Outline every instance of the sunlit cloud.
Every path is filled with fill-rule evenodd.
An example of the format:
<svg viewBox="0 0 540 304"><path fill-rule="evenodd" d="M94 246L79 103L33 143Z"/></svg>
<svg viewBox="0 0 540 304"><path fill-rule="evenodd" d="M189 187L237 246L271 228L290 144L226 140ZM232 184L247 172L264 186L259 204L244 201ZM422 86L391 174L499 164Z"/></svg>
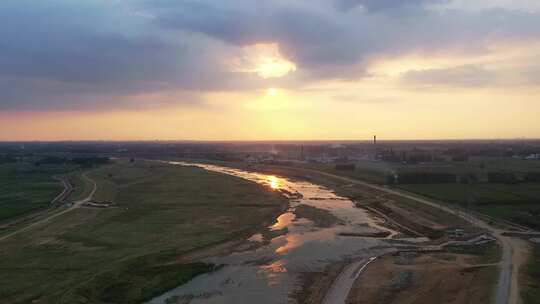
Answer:
<svg viewBox="0 0 540 304"><path fill-rule="evenodd" d="M292 62L283 57L279 50L279 46L274 43L269 44L257 44L244 47L241 57L234 59L232 63L234 71L255 74L263 79L276 78L282 77L297 70L296 65Z"/></svg>
<svg viewBox="0 0 540 304"><path fill-rule="evenodd" d="M272 97L277 96L279 94L279 90L275 88L270 88L266 91L266 95Z"/></svg>

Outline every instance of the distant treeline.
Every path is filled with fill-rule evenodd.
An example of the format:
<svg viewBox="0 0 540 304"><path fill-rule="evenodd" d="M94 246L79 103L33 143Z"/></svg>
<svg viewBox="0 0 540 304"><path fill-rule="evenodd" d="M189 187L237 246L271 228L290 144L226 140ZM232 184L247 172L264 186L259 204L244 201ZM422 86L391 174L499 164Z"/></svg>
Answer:
<svg viewBox="0 0 540 304"><path fill-rule="evenodd" d="M517 178L516 174L508 172L491 172L489 173L488 174L488 182L493 183L501 183L512 184L519 183L519 179Z"/></svg>
<svg viewBox="0 0 540 304"><path fill-rule="evenodd" d="M357 167L353 164L336 164L335 167L336 170L345 171L354 171L356 168Z"/></svg>
<svg viewBox="0 0 540 304"><path fill-rule="evenodd" d="M514 184L524 182L540 182L540 172L528 172L519 174L510 172L489 172L488 175L488 181L492 183L501 183Z"/></svg>
<svg viewBox="0 0 540 304"><path fill-rule="evenodd" d="M11 155L7 154L8 155L0 155L0 164L11 163L17 162L17 158Z"/></svg>
<svg viewBox="0 0 540 304"><path fill-rule="evenodd" d="M34 162L36 166L42 165L53 164L69 164L78 165L84 167L92 167L98 165L105 164L109 162L109 158L107 157L92 156L80 157L75 157L71 158L54 156L45 156Z"/></svg>
<svg viewBox="0 0 540 304"><path fill-rule="evenodd" d="M449 183L461 183L478 182L478 178L475 174L459 175L448 173L416 172L409 172L395 175L387 175L387 184L426 184ZM526 182L540 182L540 172L513 173L511 172L489 172L487 175L487 182L493 183L516 184Z"/></svg>

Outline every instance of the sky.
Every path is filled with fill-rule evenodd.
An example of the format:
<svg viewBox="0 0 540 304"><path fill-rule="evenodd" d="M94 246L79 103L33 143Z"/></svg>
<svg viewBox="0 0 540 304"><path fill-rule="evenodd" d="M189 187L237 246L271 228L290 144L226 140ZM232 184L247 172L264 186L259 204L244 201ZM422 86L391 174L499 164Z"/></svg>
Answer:
<svg viewBox="0 0 540 304"><path fill-rule="evenodd" d="M445 139L540 138L540 0L166 0L1 0L0 13L0 141L25 140L366 140L376 133L380 139Z"/></svg>

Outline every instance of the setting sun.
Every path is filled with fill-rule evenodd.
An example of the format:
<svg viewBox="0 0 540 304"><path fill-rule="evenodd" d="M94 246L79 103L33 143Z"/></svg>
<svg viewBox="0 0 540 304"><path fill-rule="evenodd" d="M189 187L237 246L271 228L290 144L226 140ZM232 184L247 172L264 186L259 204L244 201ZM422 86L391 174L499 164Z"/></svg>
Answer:
<svg viewBox="0 0 540 304"><path fill-rule="evenodd" d="M274 88L269 88L266 93L267 96L271 96L272 97L277 96L279 92L278 93L278 89Z"/></svg>
<svg viewBox="0 0 540 304"><path fill-rule="evenodd" d="M265 79L270 78L277 78L282 77L296 70L296 66L292 63L279 57L264 57L260 59L260 63L256 68L257 75Z"/></svg>
<svg viewBox="0 0 540 304"><path fill-rule="evenodd" d="M275 43L260 43L258 44L250 45L243 48L241 55L233 59L231 63L233 71L238 72L254 74L263 79L276 78L284 77L284 76L297 70L296 64L283 56L279 49L279 45Z"/></svg>

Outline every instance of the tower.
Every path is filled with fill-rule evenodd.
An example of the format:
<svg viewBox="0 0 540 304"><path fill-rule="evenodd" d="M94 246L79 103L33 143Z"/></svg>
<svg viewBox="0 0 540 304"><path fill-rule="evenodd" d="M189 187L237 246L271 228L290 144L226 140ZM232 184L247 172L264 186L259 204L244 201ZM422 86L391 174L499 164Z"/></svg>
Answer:
<svg viewBox="0 0 540 304"><path fill-rule="evenodd" d="M375 134L373 137L373 144L374 142L373 151L373 160L376 160L377 158L377 137Z"/></svg>

